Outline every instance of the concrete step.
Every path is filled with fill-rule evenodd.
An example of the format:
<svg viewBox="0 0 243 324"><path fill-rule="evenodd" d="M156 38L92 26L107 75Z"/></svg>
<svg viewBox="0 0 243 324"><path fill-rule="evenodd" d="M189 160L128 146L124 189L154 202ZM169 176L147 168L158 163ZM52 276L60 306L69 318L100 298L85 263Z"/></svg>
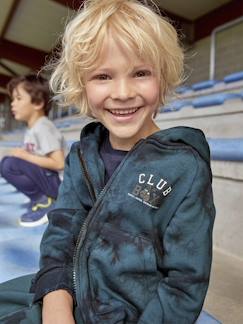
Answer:
<svg viewBox="0 0 243 324"><path fill-rule="evenodd" d="M212 138L236 138L243 137L243 129L242 125L243 115L243 100L236 100L234 101L225 103L224 105L197 109L190 107L185 107L178 111L158 114L156 121L159 127L163 129L178 126L186 126L191 127L198 128L202 129L207 137Z"/></svg>
<svg viewBox="0 0 243 324"><path fill-rule="evenodd" d="M204 309L214 316L224 324L239 324L243 323L243 259L240 259L226 253L216 248L214 251L210 285L204 305Z"/></svg>
<svg viewBox="0 0 243 324"><path fill-rule="evenodd" d="M19 226L19 217L27 210L26 204L29 200L26 196L16 190L13 186L9 184L0 176L0 283L16 277L35 272L38 270L39 256L39 246L41 238L46 227L46 224L38 227L28 228Z"/></svg>

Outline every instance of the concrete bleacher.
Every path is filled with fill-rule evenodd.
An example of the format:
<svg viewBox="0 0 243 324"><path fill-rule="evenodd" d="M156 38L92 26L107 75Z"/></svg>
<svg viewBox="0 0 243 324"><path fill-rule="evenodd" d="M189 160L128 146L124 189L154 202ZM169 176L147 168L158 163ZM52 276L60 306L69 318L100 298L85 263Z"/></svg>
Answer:
<svg viewBox="0 0 243 324"><path fill-rule="evenodd" d="M203 130L208 140L210 147L214 180L213 182L215 199L217 210L217 214L214 235L214 241L215 247L221 249L227 253L243 260L243 237L240 231L243 225L241 202L241 198L243 190L243 129L242 125L243 115L243 71L228 75L222 80L212 80L201 82L195 85L179 88L180 96L168 104L164 113L159 114L157 120L161 128L167 128L180 125L198 128ZM172 109L175 102L177 107L181 109ZM179 101L190 103L184 105ZM227 227L227 231L223 230Z"/></svg>
<svg viewBox="0 0 243 324"><path fill-rule="evenodd" d="M187 99L205 95L207 95L224 92L226 93L229 92L237 92L242 91L243 87L243 71L233 73L225 76L222 80L207 80L196 83L190 86L186 86L186 85L180 87L175 91L180 95L180 99Z"/></svg>
<svg viewBox="0 0 243 324"><path fill-rule="evenodd" d="M16 191L14 187L7 183L6 183L4 179L0 177L0 254L0 282L8 280L21 275L36 272L38 268L39 248L40 241L46 226L44 225L34 228L28 228L20 227L18 222L20 215L24 213L26 209L26 205L28 202L28 198L21 193Z"/></svg>
<svg viewBox="0 0 243 324"><path fill-rule="evenodd" d="M214 254L211 279L208 294L204 305L207 310L225 323L243 323L242 301L243 297L243 241L242 230L243 226L242 209L243 173L243 71L226 76L223 80L202 82L194 86L186 86L178 89L178 96L168 104L165 111L158 115L157 122L161 128L167 128L175 126L188 126L202 129L208 140L211 152L211 162L213 174L213 184L214 198L217 212L214 229ZM198 107L194 104L199 103Z"/></svg>

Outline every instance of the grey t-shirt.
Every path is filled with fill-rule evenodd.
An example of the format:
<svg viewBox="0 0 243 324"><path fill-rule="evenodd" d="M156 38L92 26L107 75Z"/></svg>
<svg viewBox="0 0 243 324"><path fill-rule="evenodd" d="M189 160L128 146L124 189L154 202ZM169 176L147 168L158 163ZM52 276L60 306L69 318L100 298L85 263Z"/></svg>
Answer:
<svg viewBox="0 0 243 324"><path fill-rule="evenodd" d="M44 116L39 118L33 126L26 131L24 138L24 145L25 149L29 152L40 156L44 156L54 151L61 150L66 150L66 146L65 141L63 136L60 132L56 127L53 122L49 120L46 116Z"/></svg>

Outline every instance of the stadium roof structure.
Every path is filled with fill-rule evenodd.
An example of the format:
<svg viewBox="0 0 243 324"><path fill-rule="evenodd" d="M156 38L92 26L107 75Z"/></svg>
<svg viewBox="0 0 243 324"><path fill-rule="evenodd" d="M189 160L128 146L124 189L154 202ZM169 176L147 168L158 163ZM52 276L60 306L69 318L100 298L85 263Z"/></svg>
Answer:
<svg viewBox="0 0 243 324"><path fill-rule="evenodd" d="M57 45L58 39L62 32L66 22L82 4L83 0L1 0L0 21L0 101L4 99L5 87L10 78L14 76L28 73L32 71L37 71L43 66L49 55ZM243 0L188 0L184 1L178 0L154 0L160 8L162 13L171 18L179 29L183 31L186 42L192 43L209 35L215 27L239 17L243 15Z"/></svg>

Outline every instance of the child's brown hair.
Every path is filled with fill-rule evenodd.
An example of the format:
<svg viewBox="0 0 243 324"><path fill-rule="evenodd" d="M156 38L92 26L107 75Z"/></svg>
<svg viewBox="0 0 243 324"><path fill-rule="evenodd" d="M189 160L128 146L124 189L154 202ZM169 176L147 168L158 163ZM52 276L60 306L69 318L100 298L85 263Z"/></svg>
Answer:
<svg viewBox="0 0 243 324"><path fill-rule="evenodd" d="M39 104L43 103L43 109L45 113L46 117L47 116L51 108L50 101L50 95L49 84L47 80L41 76L39 75L31 74L27 74L29 75L15 77L12 79L10 81L7 85L7 89L10 96L12 97L13 91L20 85L22 85L25 91L30 95L32 103Z"/></svg>

